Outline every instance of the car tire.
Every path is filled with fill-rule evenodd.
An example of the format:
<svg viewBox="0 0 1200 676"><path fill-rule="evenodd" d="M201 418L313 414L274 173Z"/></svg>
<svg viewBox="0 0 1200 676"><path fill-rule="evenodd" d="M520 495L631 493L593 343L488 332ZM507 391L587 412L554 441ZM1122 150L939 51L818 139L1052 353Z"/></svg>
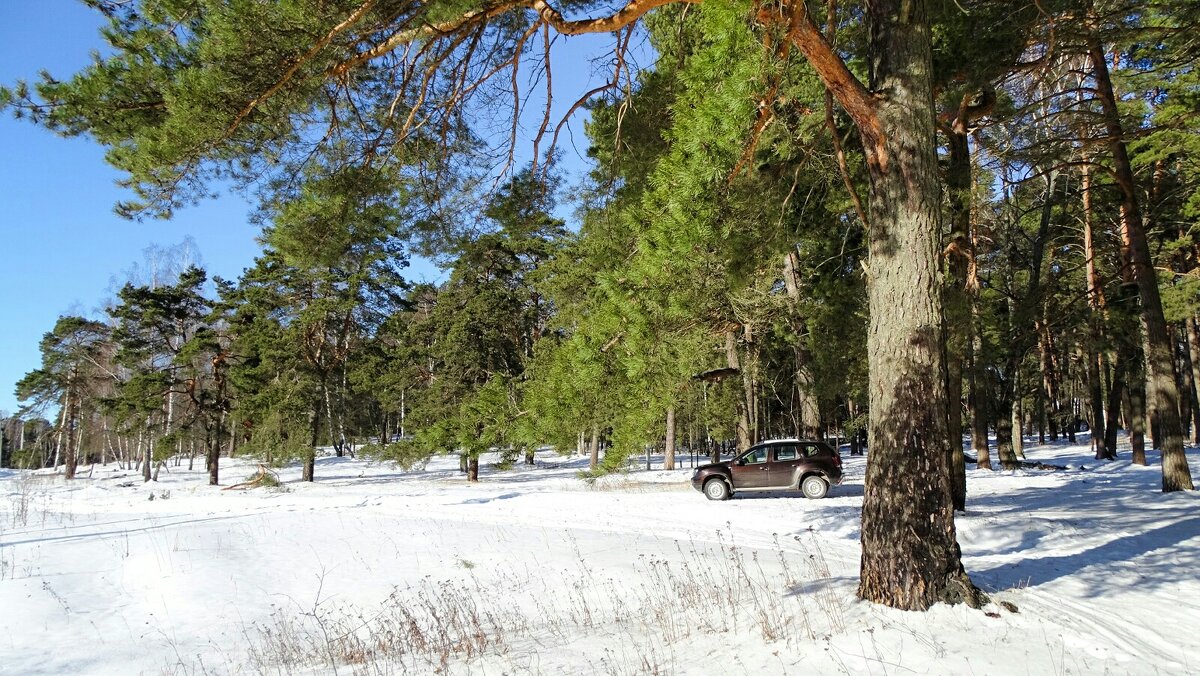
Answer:
<svg viewBox="0 0 1200 676"><path fill-rule="evenodd" d="M806 498L813 499L819 499L824 497L828 494L829 484L821 476L811 475L804 478L801 483L800 489Z"/></svg>
<svg viewBox="0 0 1200 676"><path fill-rule="evenodd" d="M704 485L704 493L707 498L714 501L727 500L730 496L730 489L724 480L718 478L714 478L707 481Z"/></svg>

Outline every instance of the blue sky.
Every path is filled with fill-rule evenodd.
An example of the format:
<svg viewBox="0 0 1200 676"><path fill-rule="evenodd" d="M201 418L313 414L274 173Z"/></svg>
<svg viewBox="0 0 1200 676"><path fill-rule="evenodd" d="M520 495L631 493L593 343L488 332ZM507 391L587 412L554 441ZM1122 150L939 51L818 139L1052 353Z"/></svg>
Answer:
<svg viewBox="0 0 1200 676"><path fill-rule="evenodd" d="M79 314L98 318L102 305L127 278L127 271L142 262L149 247L169 247L191 237L201 263L210 273L234 280L258 253L257 228L248 222L249 204L238 195L228 195L177 211L172 221L131 222L112 213L113 204L130 196L115 185L121 175L104 162L102 148L87 138L63 139L6 113L0 116L0 201L0 362L0 412L16 412L18 405L13 390L17 380L41 363L37 344L61 314ZM88 63L90 53L104 45L97 31L103 18L76 0L0 0L0 83L11 84L20 79L34 80L41 69L64 79ZM609 74L593 73L586 57L602 51L612 38L595 36L572 40L555 49L556 119L577 97ZM587 149L579 114L560 141L569 165L582 166L574 151ZM411 279L426 280L437 278L435 267L417 260L408 272ZM540 121L541 104L530 100L526 108L536 110Z"/></svg>
<svg viewBox="0 0 1200 676"><path fill-rule="evenodd" d="M40 366L38 344L43 334L52 328L58 316L69 313L93 316L124 278L123 272L142 260L144 250L153 245L169 246L193 237L202 262L212 274L235 278L255 257L257 229L247 223L248 204L232 195L181 211L173 221L130 222L114 215L111 206L128 195L114 185L120 175L103 161L103 148L85 138L64 139L8 114L0 116L0 147L6 160L0 163L0 235L4 244L0 256L0 315L5 317L0 335L0 411L14 412L18 407L12 388L25 372ZM97 31L101 17L74 0L0 1L0 81L9 84L20 78L34 79L41 68L64 78L88 63L90 52L102 45Z"/></svg>

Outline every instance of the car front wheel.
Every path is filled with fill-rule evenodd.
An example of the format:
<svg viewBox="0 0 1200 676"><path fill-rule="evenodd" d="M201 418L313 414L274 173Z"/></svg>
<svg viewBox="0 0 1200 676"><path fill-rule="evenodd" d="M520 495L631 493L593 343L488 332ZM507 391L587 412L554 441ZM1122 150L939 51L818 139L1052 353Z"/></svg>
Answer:
<svg viewBox="0 0 1200 676"><path fill-rule="evenodd" d="M829 485L824 479L818 476L813 475L805 477L801 483L801 490L805 497L811 499L817 499L825 497L828 491Z"/></svg>
<svg viewBox="0 0 1200 676"><path fill-rule="evenodd" d="M714 478L709 480L704 486L704 493L707 498L711 500L725 500L729 498L730 492L728 485L723 480Z"/></svg>

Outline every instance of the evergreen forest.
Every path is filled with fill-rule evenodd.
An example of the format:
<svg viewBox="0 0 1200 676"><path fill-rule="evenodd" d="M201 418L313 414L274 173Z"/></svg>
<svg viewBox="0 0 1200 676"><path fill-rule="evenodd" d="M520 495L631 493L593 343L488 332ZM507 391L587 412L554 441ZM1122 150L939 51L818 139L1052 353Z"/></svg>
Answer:
<svg viewBox="0 0 1200 676"><path fill-rule="evenodd" d="M235 280L183 263L123 286L100 317L62 316L40 343L42 362L15 385L24 409L4 421L3 467L63 467L67 480L88 463L119 463L153 482L166 462L204 463L213 486L223 483L222 458L252 455L268 466L300 462L305 481L319 481L317 453L360 454L414 468L436 455L457 455L466 481L478 481L481 455L500 451L503 466L533 462L536 448L589 457L588 476L625 471L647 452L662 454L669 470L683 451L718 458L764 438L825 438L868 457L862 515L861 598L901 609L987 601L961 564L953 516L971 503L967 466L997 470L1037 467L1021 441L1070 439L1087 429L1098 462L1160 449L1163 492L1194 490L1185 450L1200 443L1200 4L1190 0L631 0L626 4L540 0L82 0L106 17L107 51L78 73L44 75L0 88L0 107L57 135L92 138L124 177L129 199L114 207L129 219L167 218L228 185L252 198L261 230L262 254ZM586 171L567 178L569 118L585 119ZM417 283L405 277L411 255L433 258L446 273L439 283ZM565 74L597 67L606 68L604 85L562 93ZM596 48L596 61L570 60L561 45L578 39Z"/></svg>

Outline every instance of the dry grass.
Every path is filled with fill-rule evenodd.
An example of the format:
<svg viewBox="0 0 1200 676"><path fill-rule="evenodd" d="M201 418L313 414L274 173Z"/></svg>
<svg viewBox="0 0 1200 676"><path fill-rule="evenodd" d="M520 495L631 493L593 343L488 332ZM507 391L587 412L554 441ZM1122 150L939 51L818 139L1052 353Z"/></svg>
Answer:
<svg viewBox="0 0 1200 676"><path fill-rule="evenodd" d="M792 569L802 568L811 574L829 576L818 541L807 543L809 553L749 549L733 545L728 534L718 533L718 543L676 542L670 555L639 555L634 574L615 579L593 570L581 554L572 578L576 583L546 595L514 595L512 590L530 586L526 573L509 572L484 582L468 567L466 579L435 581L428 579L393 591L374 611L326 605L319 599L306 609L278 610L270 621L248 627L249 667L258 673L287 673L317 669L326 673L375 674L471 672L477 670L540 673L544 668L530 659L531 653L562 650L583 650L593 672L611 674L655 674L676 672L673 647L710 636L755 634L784 647L845 629L843 601L826 580L807 579L804 584L818 586L817 594L795 593ZM777 558L783 572L766 570L763 563Z"/></svg>

